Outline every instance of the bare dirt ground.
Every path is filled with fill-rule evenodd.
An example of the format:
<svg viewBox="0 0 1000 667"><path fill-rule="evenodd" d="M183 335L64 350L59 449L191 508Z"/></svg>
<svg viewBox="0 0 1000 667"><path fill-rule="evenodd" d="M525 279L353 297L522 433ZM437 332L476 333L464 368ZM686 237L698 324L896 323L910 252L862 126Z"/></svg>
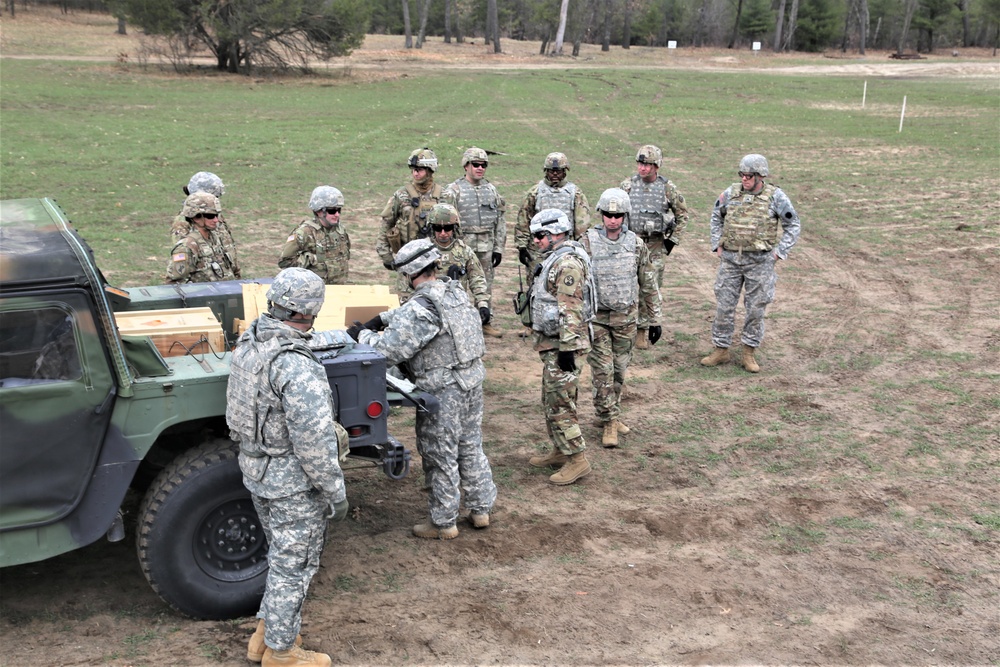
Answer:
<svg viewBox="0 0 1000 667"><path fill-rule="evenodd" d="M602 450L584 375L579 408L595 471L573 487L555 488L525 462L546 440L539 405L540 364L528 344L515 337L512 315L500 316L508 336L490 342L484 441L501 492L490 529L479 532L462 523L460 537L450 542L418 541L408 531L425 513L419 473L397 484L370 469L347 472L353 518L331 529L327 548L304 611L305 646L331 653L336 664L423 665L512 664L605 665L685 664L1000 665L1000 599L998 593L1000 305L996 202L970 210L966 231L885 217L886 233L933 239L932 251L883 255L880 243L856 240L831 263L829 251L843 241L808 226L781 275L758 376L731 366L703 370L697 358L707 352L716 265L698 232L670 256L666 297L671 314L662 343L635 356L625 414L634 431L617 450ZM6 569L0 577L0 666L241 665L254 620L193 621L173 613L152 592L140 573L131 536L118 544L101 543L45 562ZM869 67L922 76L997 73L997 60L950 58L893 64L874 54L859 63L779 57L715 54L677 58L671 66L824 68ZM372 45L402 38L373 37L355 58L376 69L382 61L434 60L434 66L450 63L437 45L418 55ZM479 43L458 64L493 67L520 56L487 56ZM394 416L393 431L412 446L412 417ZM512 293L517 273L505 262L498 292ZM4 56L13 38L4 17Z"/></svg>

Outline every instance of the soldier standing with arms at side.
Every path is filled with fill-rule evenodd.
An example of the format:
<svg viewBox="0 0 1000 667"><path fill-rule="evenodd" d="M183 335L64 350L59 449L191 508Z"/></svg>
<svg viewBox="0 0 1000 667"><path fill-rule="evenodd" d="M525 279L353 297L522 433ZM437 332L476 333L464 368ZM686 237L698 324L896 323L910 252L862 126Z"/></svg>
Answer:
<svg viewBox="0 0 1000 667"><path fill-rule="evenodd" d="M577 414L580 362L591 347L590 323L595 310L595 291L589 257L578 242L571 240L572 224L563 211L551 208L540 211L531 219L530 230L542 261L540 269L531 286L530 308L535 350L539 352L543 364L542 383L542 397L547 429L552 443L552 452L543 456L534 456L529 459L530 466L542 468L559 465L560 469L549 477L549 482L556 485L569 485L591 472L591 466L585 455L586 443L580 428Z"/></svg>
<svg viewBox="0 0 1000 667"><path fill-rule="evenodd" d="M381 226L376 248L376 252L387 270L393 271L394 254L404 245L413 239L429 237L427 217L432 207L442 199L443 189L434 182L434 174L438 168L438 161L433 151L426 147L412 151L407 161L411 174L411 181L395 192L381 213ZM413 291L403 276L397 276L397 291L402 305Z"/></svg>
<svg viewBox="0 0 1000 667"><path fill-rule="evenodd" d="M753 355L764 339L764 317L766 308L773 300L777 276L775 268L777 261L786 259L789 251L795 244L800 232L800 221L787 195L779 187L763 182L769 174L767 159L760 154L747 154L739 163L740 183L734 183L721 194L715 205L711 218L711 250L721 258L714 289L717 301L717 311L712 327L713 352L700 361L703 366L716 366L729 360L729 349L734 331L734 317L741 290L745 290L745 318L742 334L742 365L747 372L756 373L761 369ZM782 230L780 240L778 234L779 225Z"/></svg>
<svg viewBox="0 0 1000 667"><path fill-rule="evenodd" d="M207 192L221 199L225 191L225 186L219 177L213 173L201 171L193 175L183 190L186 197L199 192ZM233 270L235 278L241 278L241 272L236 251L236 245L228 224L220 210L216 232L220 239L224 253ZM191 224L181 211L174 219L171 230L171 236L174 243L183 239L191 232Z"/></svg>
<svg viewBox="0 0 1000 667"><path fill-rule="evenodd" d="M630 208L630 197L623 189L614 188L604 191L596 207L602 220L581 238L581 244L590 256L593 275L597 291L597 309L593 322L592 348L588 358L592 374L594 408L603 425L602 443L604 447L617 447L619 434L627 434L632 430L621 422L621 396L625 382L625 376L637 334L637 322L641 303L647 314L650 344L655 344L661 335L660 316L660 295L649 251L635 233L625 227Z"/></svg>
<svg viewBox="0 0 1000 667"><path fill-rule="evenodd" d="M343 193L331 186L319 186L313 190L308 205L313 214L313 218L302 222L288 238L282 248L278 262L280 268L300 267L312 271L322 278L326 285L347 284L349 275L350 239L340 220L344 202Z"/></svg>
<svg viewBox="0 0 1000 667"><path fill-rule="evenodd" d="M199 192L191 195L186 199L181 213L191 226L191 231L181 240L176 243L171 252L171 260L167 268L166 283L207 282L236 279L230 257L224 247L223 242L216 230L221 212L221 206L217 197L209 193Z"/></svg>
<svg viewBox="0 0 1000 667"><path fill-rule="evenodd" d="M408 242L396 255L395 263L401 275L412 285L413 295L398 309L382 313L363 325L355 323L347 333L358 342L372 346L393 365L406 362L411 381L440 400L440 409L434 415L418 410L416 418L417 445L430 483L429 521L413 526L414 536L431 539L453 539L460 533L456 525L463 491L471 525L476 528L486 528L497 495L491 469L482 447L483 383L486 371L481 359L485 351L480 319L460 282L437 277L441 254L428 238Z"/></svg>
<svg viewBox="0 0 1000 667"><path fill-rule="evenodd" d="M227 391L227 419L232 438L240 443L239 465L269 543L267 579L256 630L248 644L247 658L266 667L292 665L303 667L326 667L332 664L329 655L300 649L301 611L310 582L320 566L328 519L341 522L349 511L339 453L348 446L348 434L335 420L335 407L324 369L307 346L309 331L324 302L324 283L315 273L296 267L279 271L267 293L268 311L252 322L241 336L232 355L231 375Z"/></svg>
<svg viewBox="0 0 1000 667"><path fill-rule="evenodd" d="M457 238L462 228L458 211L450 204L441 203L434 206L429 217L432 239L440 255L440 263L448 278L459 282L467 292L481 319L484 333L491 318L490 301L485 274L476 253L461 239Z"/></svg>
<svg viewBox="0 0 1000 667"><path fill-rule="evenodd" d="M462 162L465 176L448 185L444 192L442 201L453 205L457 210L462 221L462 240L475 252L484 273L488 296L492 296L495 268L501 263L506 239L505 202L495 187L484 177L489 161L487 151L473 146L464 152ZM504 332L487 322L483 326L484 335L500 338Z"/></svg>
<svg viewBox="0 0 1000 667"><path fill-rule="evenodd" d="M662 150L655 145L641 146L636 156L637 173L621 183L620 188L629 193L631 204L629 229L635 232L644 242L649 250L652 262L656 270L657 286L662 289L663 275L667 257L675 246L680 244L683 233L688 223L688 212L684 198L673 183L658 173L662 162ZM643 350L649 348L649 314L640 306L636 347Z"/></svg>

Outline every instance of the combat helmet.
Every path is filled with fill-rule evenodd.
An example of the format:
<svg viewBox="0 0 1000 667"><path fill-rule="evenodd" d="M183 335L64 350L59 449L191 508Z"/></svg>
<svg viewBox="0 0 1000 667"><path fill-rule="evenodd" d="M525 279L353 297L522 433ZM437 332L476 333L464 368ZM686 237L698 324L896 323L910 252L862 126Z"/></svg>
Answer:
<svg viewBox="0 0 1000 667"><path fill-rule="evenodd" d="M411 241L404 245L395 256L394 266L398 272L405 276L410 277L417 275L430 265L440 260L442 256L433 242L429 239L424 238Z"/></svg>
<svg viewBox="0 0 1000 667"><path fill-rule="evenodd" d="M481 148L475 147L471 147L463 153L462 162L462 167L464 167L471 162L483 162L488 164L489 160L487 152Z"/></svg>
<svg viewBox="0 0 1000 667"><path fill-rule="evenodd" d="M769 176L768 164L767 160L763 155L757 154L748 154L741 159L739 166L739 171L743 173L756 173L763 177Z"/></svg>
<svg viewBox="0 0 1000 667"><path fill-rule="evenodd" d="M558 169L563 169L569 172L569 164L567 156L560 152L553 152L546 156L543 166L543 170Z"/></svg>
<svg viewBox="0 0 1000 667"><path fill-rule="evenodd" d="M662 161L662 153L661 149L653 145L643 145L638 151L636 157L636 163L652 164L658 167L661 167Z"/></svg>
<svg viewBox="0 0 1000 667"><path fill-rule="evenodd" d="M532 218L530 222L530 232L533 234L541 232L552 234L568 233L572 230L573 226L565 212L559 209L549 208L538 212Z"/></svg>
<svg viewBox="0 0 1000 667"><path fill-rule="evenodd" d="M223 196L225 192L225 187L220 177L213 173L204 171L200 171L192 176L187 186L187 191L189 195L199 192L205 192L210 193L217 197Z"/></svg>
<svg viewBox="0 0 1000 667"><path fill-rule="evenodd" d="M196 215L205 213L212 214L217 214L221 213L221 205L217 196L208 192L196 192L186 197L182 210L182 216L188 219L193 219Z"/></svg>
<svg viewBox="0 0 1000 667"><path fill-rule="evenodd" d="M436 172L438 168L438 161L435 154L431 149L426 147L412 151L407 161L407 165L411 168L423 167L428 169L432 172Z"/></svg>
<svg viewBox="0 0 1000 667"><path fill-rule="evenodd" d="M631 204L629 195L623 190L619 188L611 188L604 191L598 201L596 206L597 210L603 213L625 213L627 216L631 210Z"/></svg>
<svg viewBox="0 0 1000 667"><path fill-rule="evenodd" d="M328 207L344 207L344 196L337 188L330 186L318 186L312 192L309 202L309 209L315 212Z"/></svg>
<svg viewBox="0 0 1000 667"><path fill-rule="evenodd" d="M452 235L450 243L443 245L439 243L437 236L431 228L434 243L444 249L449 249L455 242L459 234L460 226L460 217L456 208L450 204L444 203L438 203L433 206L428 216L428 225L432 227L435 225L455 225L455 233Z"/></svg>
<svg viewBox="0 0 1000 667"><path fill-rule="evenodd" d="M274 279L266 294L270 314L280 320L288 320L294 312L308 316L316 316L320 311L324 302L325 294L324 282L315 272L299 267L292 267L281 270Z"/></svg>

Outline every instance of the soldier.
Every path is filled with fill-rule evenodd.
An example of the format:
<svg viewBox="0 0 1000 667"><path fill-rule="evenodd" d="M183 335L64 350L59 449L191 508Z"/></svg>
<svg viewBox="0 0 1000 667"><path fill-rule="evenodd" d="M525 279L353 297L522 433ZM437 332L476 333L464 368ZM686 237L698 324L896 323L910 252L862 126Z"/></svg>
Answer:
<svg viewBox="0 0 1000 667"><path fill-rule="evenodd" d="M684 198L671 181L658 174L662 161L662 151L657 146L647 145L641 147L636 155L637 173L621 183L620 188L630 194L631 210L629 228L637 234L646 244L656 271L657 287L662 288L666 258L675 246L680 244L682 235L688 223L688 213ZM640 304L636 348L647 349L649 345L649 315Z"/></svg>
<svg viewBox="0 0 1000 667"><path fill-rule="evenodd" d="M323 368L308 348L309 331L324 301L324 283L316 274L296 266L280 271L267 292L268 311L253 321L239 339L232 357L226 416L232 438L240 444L239 464L269 545L267 578L256 630L248 644L247 659L265 666L284 665L324 667L332 664L329 655L300 649L301 611L310 582L320 566L328 518L339 522L347 516L348 504L338 452L349 444L347 432L336 422L334 400Z"/></svg>
<svg viewBox="0 0 1000 667"><path fill-rule="evenodd" d="M585 454L586 444L578 422L576 404L579 386L580 364L576 361L591 349L590 323L595 309L595 290L588 256L580 244L570 238L574 226L561 209L547 208L538 213L531 219L530 230L542 261L531 288L530 308L535 350L539 352L543 364L542 393L547 430L552 442L552 451L547 455L530 457L529 465L541 468L561 464L560 469L549 477L549 482L556 485L571 484L592 470Z"/></svg>
<svg viewBox="0 0 1000 667"><path fill-rule="evenodd" d="M621 394L624 388L625 376L636 338L640 303L647 314L650 344L655 344L661 335L660 316L660 295L649 251L635 233L626 227L630 209L629 195L623 189L611 188L603 193L596 206L602 220L581 238L581 244L590 256L596 291L597 308L593 322L592 349L588 356L592 375L594 408L603 425L602 443L604 447L617 447L619 434L626 434L631 431L621 420Z"/></svg>
<svg viewBox="0 0 1000 667"><path fill-rule="evenodd" d="M413 239L429 237L427 217L432 207L441 200L443 189L434 182L434 174L438 168L438 161L433 151L426 147L412 151L407 162L411 172L411 181L395 192L381 213L381 226L376 251L386 269L394 271L393 256L404 245ZM412 292L403 276L397 276L397 291L402 305Z"/></svg>
<svg viewBox="0 0 1000 667"><path fill-rule="evenodd" d="M463 241L476 253L485 275L487 294L491 298L495 269L501 262L506 239L506 225L504 220L505 202L494 185L484 178L489 162L487 151L473 146L464 152L461 162L466 176L448 185L444 192L442 201L451 204L457 209L462 222ZM503 331L488 323L483 325L483 334L494 337L502 337Z"/></svg>
<svg viewBox="0 0 1000 667"><path fill-rule="evenodd" d="M192 227L188 235L175 244L171 252L171 260L168 265L166 279L168 283L207 282L236 279L231 255L227 252L219 235L216 231L221 211L221 206L217 197L209 193L201 192L190 195L185 201L182 214Z"/></svg>
<svg viewBox="0 0 1000 667"><path fill-rule="evenodd" d="M313 219L303 221L288 238L282 248L278 264L280 268L298 266L312 271L324 279L325 285L348 284L350 249L350 239L340 220L344 199L343 195L338 189L331 186L319 186L313 190L308 205L313 213Z"/></svg>
<svg viewBox="0 0 1000 667"><path fill-rule="evenodd" d="M482 447L483 383L486 371L481 359L485 351L480 319L459 282L436 276L442 256L430 239L418 239L405 244L394 258L398 271L412 285L413 296L396 310L384 312L363 325L356 323L347 331L358 342L369 345L385 356L389 364L406 363L411 381L440 400L440 410L433 415L419 410L416 417L417 448L424 460L425 473L429 479L429 522L417 524L412 529L414 535L423 538L453 539L460 533L456 527L462 491L472 527L487 528L496 495L491 469Z"/></svg>
<svg viewBox="0 0 1000 667"><path fill-rule="evenodd" d="M213 173L201 171L191 177L187 186L183 187L183 191L186 197L199 192L207 192L220 199L225 192L225 186L219 177ZM224 251L231 265L235 278L241 278L241 272L236 251L236 245L229 226L220 210L218 224L215 232L219 237ZM174 219L171 230L171 238L175 244L186 237L192 229L191 224L181 211Z"/></svg>
<svg viewBox="0 0 1000 667"><path fill-rule="evenodd" d="M717 311L712 327L713 353L700 360L703 366L716 366L729 360L729 349L734 331L734 315L741 290L745 290L745 319L741 337L743 368L749 372L758 373L760 368L754 356L764 337L764 318L766 306L773 300L776 280L775 261L785 259L797 240L800 232L800 221L789 199L779 187L763 182L769 174L767 159L758 154L747 154L739 163L740 183L734 183L722 193L715 204L711 218L711 249L721 258L714 289L717 300ZM780 241L778 235L779 224L782 230Z"/></svg>
<svg viewBox="0 0 1000 667"><path fill-rule="evenodd" d="M484 335L491 317L490 300L484 270L475 252L461 239L457 238L460 232L464 234L458 211L452 205L441 203L434 206L429 216L429 221L433 241L441 256L440 262L449 278L460 282L467 292L480 315Z"/></svg>

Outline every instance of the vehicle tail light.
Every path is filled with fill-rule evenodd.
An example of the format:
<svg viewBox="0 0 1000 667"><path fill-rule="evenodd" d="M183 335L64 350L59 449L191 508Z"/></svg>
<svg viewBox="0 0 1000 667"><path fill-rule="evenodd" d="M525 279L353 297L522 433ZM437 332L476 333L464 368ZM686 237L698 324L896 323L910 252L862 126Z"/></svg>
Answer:
<svg viewBox="0 0 1000 667"><path fill-rule="evenodd" d="M377 401L374 401L368 404L367 413L370 418L375 419L381 417L384 411L384 407L382 403Z"/></svg>

